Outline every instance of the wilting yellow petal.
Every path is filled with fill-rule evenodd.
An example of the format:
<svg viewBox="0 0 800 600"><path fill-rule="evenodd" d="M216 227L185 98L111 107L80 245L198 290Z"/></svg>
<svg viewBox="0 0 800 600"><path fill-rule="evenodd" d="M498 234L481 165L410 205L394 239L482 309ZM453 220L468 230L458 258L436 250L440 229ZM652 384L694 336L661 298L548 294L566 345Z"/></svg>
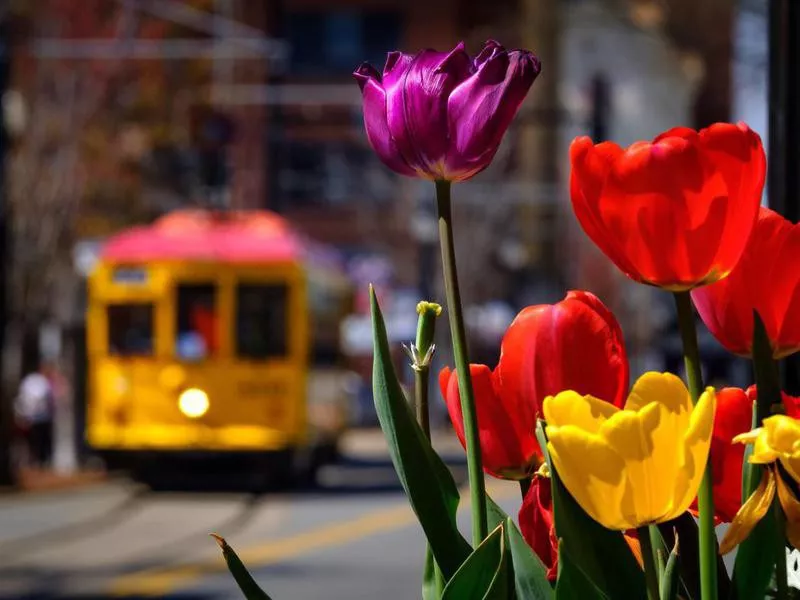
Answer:
<svg viewBox="0 0 800 600"><path fill-rule="evenodd" d="M683 450L678 454L680 462L676 477L673 482L675 493L672 499L673 503L669 511L662 520L668 520L676 518L687 510L696 496L704 474L708 458L713 430L714 417L716 412L716 395L713 388L708 387L700 397L690 416L689 426L683 434Z"/></svg>
<svg viewBox="0 0 800 600"><path fill-rule="evenodd" d="M561 427L549 425L545 428L548 439L548 449L553 465L567 490L589 516L609 529L623 530L636 527L624 519L621 510L622 497L625 490L624 462L602 437L570 425Z"/></svg>
<svg viewBox="0 0 800 600"><path fill-rule="evenodd" d="M739 544L744 541L755 526L764 516L769 509L775 494L776 484L775 477L770 469L765 469L758 487L738 511L720 543L720 554L726 554L732 550Z"/></svg>
<svg viewBox="0 0 800 600"><path fill-rule="evenodd" d="M786 536L791 544L796 548L800 548L800 503L778 473L773 473L777 483L777 491L780 503L786 518Z"/></svg>
<svg viewBox="0 0 800 600"><path fill-rule="evenodd" d="M617 413L620 410L608 402L596 398L590 395L584 396L574 391L565 391L556 395L545 398L543 405L543 411L545 419L548 425L561 426L569 424L588 432L596 433L605 420Z"/></svg>
<svg viewBox="0 0 800 600"><path fill-rule="evenodd" d="M626 493L623 497L622 512L626 520L638 526L656 521L672 503L673 474L675 469L675 452L678 446L675 440L679 439L679 432L662 430L658 445L655 438L660 422L662 411L657 402L652 402L638 411L627 410L621 411L605 422L599 433L625 462Z"/></svg>

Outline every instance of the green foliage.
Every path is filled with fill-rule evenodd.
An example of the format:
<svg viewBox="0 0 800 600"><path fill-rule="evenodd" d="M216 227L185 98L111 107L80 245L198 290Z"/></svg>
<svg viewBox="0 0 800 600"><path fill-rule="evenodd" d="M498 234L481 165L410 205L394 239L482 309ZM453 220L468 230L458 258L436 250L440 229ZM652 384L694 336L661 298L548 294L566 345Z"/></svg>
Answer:
<svg viewBox="0 0 800 600"><path fill-rule="evenodd" d="M402 485L425 533L434 557L446 580L451 578L470 554L471 548L456 526L456 512L460 498L457 487L450 471L433 449L413 414L400 385L395 372L383 317L374 290L370 288L374 346L373 385L374 400L380 424L388 443L391 458Z"/></svg>
<svg viewBox="0 0 800 600"><path fill-rule="evenodd" d="M426 545L424 568L423 575L422 596L422 600L439 600L443 592L444 582L442 575L436 564L429 546Z"/></svg>
<svg viewBox="0 0 800 600"><path fill-rule="evenodd" d="M505 539L504 526L501 524L474 550L448 583L442 596L442 600L509 600L508 554Z"/></svg>
<svg viewBox="0 0 800 600"><path fill-rule="evenodd" d="M229 570L243 594L247 600L272 600L258 585L248 571L232 548L227 543L225 539L215 534L211 534L220 546L225 560Z"/></svg>
<svg viewBox="0 0 800 600"><path fill-rule="evenodd" d="M505 530L506 542L512 563L513 571L511 575L514 581L515 592L518 600L551 600L554 596L553 590L547 578L547 569L525 540L516 524L487 493L487 520L490 528L495 528L502 524Z"/></svg>
<svg viewBox="0 0 800 600"><path fill-rule="evenodd" d="M670 553L666 563L665 568L660 583L660 600L676 600L680 583L679 581L678 556L679 546L678 539L676 536L676 541L673 548Z"/></svg>
<svg viewBox="0 0 800 600"><path fill-rule="evenodd" d="M734 566L730 598L740 600L764 597L775 569L775 553L771 551L779 534L774 512L770 510L754 528L746 539L739 545ZM760 426L762 419L770 415L772 405L781 402L779 377L776 363L773 358L771 346L763 323L758 314L754 312L753 362L759 399L754 404L753 427ZM743 468L743 502L755 491L760 480L762 467L748 463L749 456L753 453L749 444L745 449Z"/></svg>

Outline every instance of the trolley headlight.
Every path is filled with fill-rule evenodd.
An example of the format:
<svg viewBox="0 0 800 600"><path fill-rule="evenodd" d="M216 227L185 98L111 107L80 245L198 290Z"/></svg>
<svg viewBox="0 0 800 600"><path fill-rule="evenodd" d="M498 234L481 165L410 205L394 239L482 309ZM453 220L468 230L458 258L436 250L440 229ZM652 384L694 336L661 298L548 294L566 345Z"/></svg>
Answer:
<svg viewBox="0 0 800 600"><path fill-rule="evenodd" d="M180 411L186 416L190 418L198 418L204 415L208 410L210 403L207 393L201 389L197 388L190 388L183 391L180 395L178 401Z"/></svg>

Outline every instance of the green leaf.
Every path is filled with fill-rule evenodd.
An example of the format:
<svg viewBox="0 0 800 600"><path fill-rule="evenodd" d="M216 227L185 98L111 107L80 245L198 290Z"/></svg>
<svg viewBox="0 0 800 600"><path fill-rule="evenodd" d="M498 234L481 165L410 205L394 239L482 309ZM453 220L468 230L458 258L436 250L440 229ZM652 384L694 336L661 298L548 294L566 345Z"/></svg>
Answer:
<svg viewBox="0 0 800 600"><path fill-rule="evenodd" d="M774 511L770 510L766 514L753 529L748 536L738 547L734 566L730 598L740 600L748 600L754 598L763 598L768 588L775 566L775 553L771 551L779 534L775 518Z"/></svg>
<svg viewBox="0 0 800 600"><path fill-rule="evenodd" d="M247 600L271 600L269 596L260 588L234 551L221 536L215 534L211 534L217 542L221 549L228 568L234 579Z"/></svg>
<svg viewBox="0 0 800 600"><path fill-rule="evenodd" d="M525 540L516 524L487 493L487 520L489 527L493 529L502 524L505 528L506 542L512 562L514 584L518 600L538 600L550 599L554 597L553 590L547 577L547 569L540 559Z"/></svg>
<svg viewBox="0 0 800 600"><path fill-rule="evenodd" d="M510 552L514 574L514 584L518 600L545 600L554 598L554 592L547 578L547 572L545 566L525 540L516 524L509 517L506 521L505 529L508 547Z"/></svg>
<svg viewBox="0 0 800 600"><path fill-rule="evenodd" d="M774 571L775 561L774 553L763 549L773 548L779 532L774 512L769 510L738 548L733 571L732 585L729 597L740 600L764 597ZM759 426L762 420L770 415L772 406L781 403L779 375L776 362L773 358L770 342L760 316L754 311L753 363L758 393L754 408L753 426ZM752 449L749 444L745 449L743 468L743 501L753 493L759 483L761 467L748 462Z"/></svg>
<svg viewBox="0 0 800 600"><path fill-rule="evenodd" d="M444 586L444 580L440 570L436 564L429 546L426 545L424 568L423 574L422 597L423 600L440 600Z"/></svg>
<svg viewBox="0 0 800 600"><path fill-rule="evenodd" d="M492 530L498 526L505 523L509 517L501 507L486 493L487 517L488 528Z"/></svg>
<svg viewBox="0 0 800 600"><path fill-rule="evenodd" d="M559 561L558 576L555 593L556 600L571 600L575 599L588 600L611 600L609 596L598 588L574 560L572 554L567 548L565 541L562 538L559 542Z"/></svg>
<svg viewBox="0 0 800 600"><path fill-rule="evenodd" d="M669 555L660 583L660 600L676 600L680 584L679 579L678 559L679 545L679 537L676 536L676 540L672 550Z"/></svg>
<svg viewBox="0 0 800 600"><path fill-rule="evenodd" d="M482 543L471 554L448 583L442 595L442 600L508 600L509 596L508 577L508 560L505 543L504 526L500 525L492 531Z"/></svg>
<svg viewBox="0 0 800 600"><path fill-rule="evenodd" d="M552 495L556 533L559 539L559 572L565 567L560 550L570 553L567 568L576 567L593 586L605 597L614 599L623 598L630 600L646 598L644 575L621 532L608 530L588 516L565 488L550 460L549 453L544 451L551 477ZM542 421L538 421L537 436L541 448L547 448L547 440ZM556 597L567 598L582 598L586 596L565 596L560 574Z"/></svg>
<svg viewBox="0 0 800 600"><path fill-rule="evenodd" d="M376 410L381 427L388 443L389 453L401 483L424 531L435 559L446 580L451 578L473 550L457 529L456 514L460 498L457 486L449 470L436 453L417 422L399 384L394 368L385 325L374 290L370 286L374 349L373 376L373 391Z"/></svg>

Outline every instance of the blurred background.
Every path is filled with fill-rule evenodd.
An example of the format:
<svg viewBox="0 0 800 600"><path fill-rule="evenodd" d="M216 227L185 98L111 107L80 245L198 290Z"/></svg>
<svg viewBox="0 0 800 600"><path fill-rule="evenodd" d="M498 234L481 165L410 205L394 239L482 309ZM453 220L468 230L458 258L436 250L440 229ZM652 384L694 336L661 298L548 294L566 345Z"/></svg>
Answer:
<svg viewBox="0 0 800 600"><path fill-rule="evenodd" d="M488 171L454 189L458 257L473 360L495 366L503 332L522 306L560 301L568 289L585 288L600 296L622 322L634 377L646 369L681 371L680 345L669 295L630 283L588 242L570 212L568 145L577 134L629 144L677 125L704 127L714 122L744 120L768 142L769 4L790 6L776 0L531 0L4 0L0 5L0 88L2 108L0 203L2 397L0 462L0 597L238 597L204 534L217 529L243 548L276 598L407 597L421 574L421 541L389 464L370 397L371 338L366 285L376 285L395 346L413 339L419 298L443 301L432 185L395 175L381 164L365 141L359 90L350 73L365 59L380 69L390 50L449 49L461 39L474 54L488 38L538 53L544 66ZM710 383L750 384L749 366L731 358L701 329L701 347ZM462 454L434 385L435 442L460 475ZM441 323L433 372L451 361L445 323ZM515 513L518 497L502 486L498 493ZM397 369L410 381L406 357L398 352ZM224 474L226 491L211 493Z"/></svg>

